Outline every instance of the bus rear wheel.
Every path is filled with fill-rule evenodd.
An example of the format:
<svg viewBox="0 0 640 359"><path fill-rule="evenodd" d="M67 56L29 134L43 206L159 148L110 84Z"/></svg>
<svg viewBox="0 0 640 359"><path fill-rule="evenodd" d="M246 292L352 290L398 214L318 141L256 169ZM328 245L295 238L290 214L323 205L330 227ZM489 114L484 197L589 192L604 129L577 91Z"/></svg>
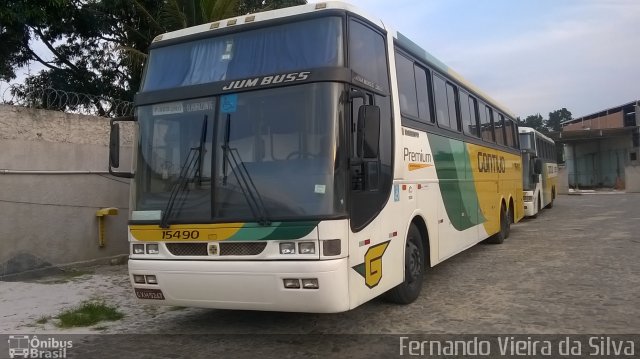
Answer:
<svg viewBox="0 0 640 359"><path fill-rule="evenodd" d="M409 304L417 299L421 291L423 283L425 264L425 254L423 245L422 236L416 225L412 223L409 228L406 241L405 256L405 268L404 281L394 288L385 293L384 297L387 301L400 304Z"/></svg>
<svg viewBox="0 0 640 359"><path fill-rule="evenodd" d="M486 239L485 242L489 244L500 244L504 242L508 235L510 231L510 224L509 215L504 205L502 205L500 215L500 228L499 232Z"/></svg>

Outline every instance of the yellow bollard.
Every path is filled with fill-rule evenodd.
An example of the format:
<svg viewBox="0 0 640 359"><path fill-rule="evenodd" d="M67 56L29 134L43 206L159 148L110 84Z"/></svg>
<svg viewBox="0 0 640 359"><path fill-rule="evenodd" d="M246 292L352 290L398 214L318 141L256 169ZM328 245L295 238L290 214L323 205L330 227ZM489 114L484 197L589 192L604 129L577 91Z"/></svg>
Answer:
<svg viewBox="0 0 640 359"><path fill-rule="evenodd" d="M105 243L105 230L104 217L106 216L113 215L117 215L118 213L118 209L116 208L101 208L103 209L99 209L96 213L97 218L98 216L99 234L99 247L104 247Z"/></svg>

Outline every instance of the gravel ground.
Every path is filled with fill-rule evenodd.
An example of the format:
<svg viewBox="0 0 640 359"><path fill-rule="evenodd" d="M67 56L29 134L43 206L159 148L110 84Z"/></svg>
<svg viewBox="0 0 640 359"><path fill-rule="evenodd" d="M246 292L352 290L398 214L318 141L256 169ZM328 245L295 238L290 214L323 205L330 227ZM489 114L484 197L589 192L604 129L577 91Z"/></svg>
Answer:
<svg viewBox="0 0 640 359"><path fill-rule="evenodd" d="M202 334L196 337L189 336L201 349L207 334L252 334L228 340L248 345L273 334L325 334L518 333L522 334L591 333L627 334L640 333L640 213L637 209L640 194L595 195L561 196L556 200L554 208L546 210L534 220L526 220L512 227L511 236L503 245L478 245L429 270L421 297L410 306L398 306L375 300L346 313L332 314L313 314L212 310L141 305L135 302L127 277L126 265L88 268L84 275L53 277L27 282L0 282L0 333ZM61 310L74 306L86 299L100 299L119 308L125 315L124 319L114 322L101 323L91 328L61 330L56 327L54 318L41 325L35 322L44 317L54 317ZM163 343L172 343L168 337Z"/></svg>

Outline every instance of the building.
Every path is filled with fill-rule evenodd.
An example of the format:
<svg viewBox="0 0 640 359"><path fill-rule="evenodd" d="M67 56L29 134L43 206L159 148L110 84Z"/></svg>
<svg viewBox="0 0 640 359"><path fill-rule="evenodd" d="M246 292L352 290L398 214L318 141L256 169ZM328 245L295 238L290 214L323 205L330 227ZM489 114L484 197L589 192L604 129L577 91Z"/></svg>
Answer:
<svg viewBox="0 0 640 359"><path fill-rule="evenodd" d="M558 143L564 144L564 155L569 184L570 188L613 188L630 192L640 192L640 100L615 107L575 119L563 122L561 131L552 133L551 137Z"/></svg>

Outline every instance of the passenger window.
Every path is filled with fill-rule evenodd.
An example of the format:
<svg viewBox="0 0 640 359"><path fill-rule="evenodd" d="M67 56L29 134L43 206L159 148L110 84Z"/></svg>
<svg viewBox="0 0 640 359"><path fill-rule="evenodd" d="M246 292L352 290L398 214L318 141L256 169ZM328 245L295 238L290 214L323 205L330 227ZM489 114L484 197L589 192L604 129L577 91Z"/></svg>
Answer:
<svg viewBox="0 0 640 359"><path fill-rule="evenodd" d="M511 147L515 147L514 143L513 122L509 119L507 117L504 121L505 125L506 143L507 146Z"/></svg>
<svg viewBox="0 0 640 359"><path fill-rule="evenodd" d="M449 127L449 110L447 102L446 84L445 80L436 75L433 77L434 81L434 93L436 109L436 115L437 121L439 125Z"/></svg>
<svg viewBox="0 0 640 359"><path fill-rule="evenodd" d="M474 97L470 96L469 97L469 110L471 122L469 126L469 133L477 137L480 137L478 122L477 113L478 106L477 105L477 101Z"/></svg>
<svg viewBox="0 0 640 359"><path fill-rule="evenodd" d="M504 135L504 118L501 114L496 111L494 111L494 129L495 139L497 144L503 145L505 144Z"/></svg>
<svg viewBox="0 0 640 359"><path fill-rule="evenodd" d="M483 104L480 112L480 116L481 136L483 140L490 142L494 142L492 122L491 123L492 114L490 108Z"/></svg>
<svg viewBox="0 0 640 359"><path fill-rule="evenodd" d="M448 82L446 85L447 91L447 97L449 117L449 127L455 130L460 131L460 129L457 112L457 88Z"/></svg>
<svg viewBox="0 0 640 359"><path fill-rule="evenodd" d="M462 128L465 134L474 136L478 138L478 131L476 121L476 114L475 99L467 94L466 92L460 90L459 94L460 106L460 112L462 123Z"/></svg>
<svg viewBox="0 0 640 359"><path fill-rule="evenodd" d="M400 107L402 113L415 117L419 117L418 108L418 102L416 96L416 87L413 62L400 54L396 52L396 65L398 86Z"/></svg>
<svg viewBox="0 0 640 359"><path fill-rule="evenodd" d="M428 80L428 71L418 66L415 66L415 79L417 95L419 118L425 122L434 122L431 116L429 88L430 88Z"/></svg>

